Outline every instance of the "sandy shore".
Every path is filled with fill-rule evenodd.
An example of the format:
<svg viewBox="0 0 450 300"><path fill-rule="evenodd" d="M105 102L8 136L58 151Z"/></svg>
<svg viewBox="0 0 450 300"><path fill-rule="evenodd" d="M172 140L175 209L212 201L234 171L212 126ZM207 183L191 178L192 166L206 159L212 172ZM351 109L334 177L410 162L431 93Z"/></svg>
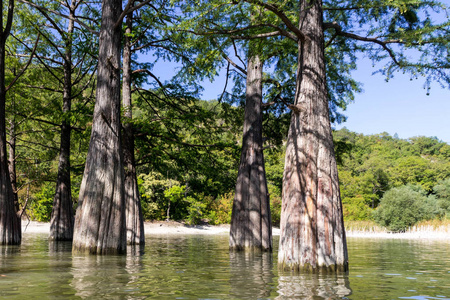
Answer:
<svg viewBox="0 0 450 300"><path fill-rule="evenodd" d="M161 221L159 222L145 222L144 226L146 235L154 235L181 234L185 235L206 234L208 235L213 234L229 234L230 226L228 225L220 225L216 226L210 225L187 225L181 222L167 221ZM434 231L417 231L402 233L376 232L348 231L347 233L347 237L363 238L375 238L398 239L423 239L446 240L450 241L450 227L446 230ZM49 233L50 227L49 223L22 221L22 230L24 234L41 233ZM273 235L276 236L281 234L279 228L273 228Z"/></svg>

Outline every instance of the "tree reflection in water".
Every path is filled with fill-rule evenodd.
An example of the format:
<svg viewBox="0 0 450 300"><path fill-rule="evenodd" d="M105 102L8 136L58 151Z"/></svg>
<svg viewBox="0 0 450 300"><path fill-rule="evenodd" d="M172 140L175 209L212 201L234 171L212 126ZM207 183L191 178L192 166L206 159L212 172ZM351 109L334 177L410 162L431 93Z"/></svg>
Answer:
<svg viewBox="0 0 450 300"><path fill-rule="evenodd" d="M230 294L231 298L251 298L256 299L269 297L274 289L273 259L273 253L257 251L255 252L230 252Z"/></svg>
<svg viewBox="0 0 450 300"><path fill-rule="evenodd" d="M280 274L278 281L278 292L279 296L275 299L317 299L318 296L322 299L331 299L342 298L348 296L352 293L347 274L302 274L294 275Z"/></svg>
<svg viewBox="0 0 450 300"><path fill-rule="evenodd" d="M118 297L124 294L124 287L128 283L129 275L126 269L126 262L127 256L114 256L110 255L106 256L94 255L77 255L72 257L72 268L71 270L73 277L71 285L76 291L75 295L83 298L96 299L107 297Z"/></svg>

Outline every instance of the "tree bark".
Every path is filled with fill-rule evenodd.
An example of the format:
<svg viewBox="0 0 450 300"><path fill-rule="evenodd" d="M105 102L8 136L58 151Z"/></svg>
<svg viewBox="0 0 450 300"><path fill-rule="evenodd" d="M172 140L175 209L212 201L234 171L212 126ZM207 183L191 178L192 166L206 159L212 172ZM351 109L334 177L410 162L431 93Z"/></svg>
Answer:
<svg viewBox="0 0 450 300"><path fill-rule="evenodd" d="M12 18L14 10L14 1L10 0L9 2L7 19L5 27L3 24L3 12L0 18L0 97L0 245L20 245L22 236L21 229L21 223L20 218L17 214L14 204L14 195L11 184L11 180L8 167L8 158L6 148L6 113L5 109L6 103L5 66L5 58L6 54L5 49L7 37L9 36L10 30L12 23ZM0 5L3 9L3 1L0 0Z"/></svg>
<svg viewBox="0 0 450 300"><path fill-rule="evenodd" d="M133 245L137 244L144 245L145 243L144 227L141 204L137 181L134 151L134 139L132 119L131 79L131 40L130 36L132 29L132 12L127 16L126 25L123 54L123 68L122 91L122 99L124 111L123 140L124 165L125 169L124 176L125 201L126 205L126 217L127 239L127 244Z"/></svg>
<svg viewBox="0 0 450 300"><path fill-rule="evenodd" d="M248 62L246 96L246 102L244 116L244 125L242 149L232 213L229 244L231 250L272 250L272 230L269 198L266 181L263 151L262 128L262 114L261 110L262 100L262 71L263 65L258 55L250 55Z"/></svg>
<svg viewBox="0 0 450 300"><path fill-rule="evenodd" d="M18 199L17 188L16 162L16 132L16 122L14 116L9 123L9 134L10 138L8 143L9 149L8 155L9 157L8 164L10 179L13 192L14 202L15 212L19 212L20 208Z"/></svg>
<svg viewBox="0 0 450 300"><path fill-rule="evenodd" d="M120 113L120 72L121 26L114 26L121 14L121 0L102 0L102 18L99 43L99 55L96 98L91 136L82 183L80 188L79 207L76 214L73 247L74 251L96 254L117 254L126 252L126 241L123 162L121 142Z"/></svg>
<svg viewBox="0 0 450 300"><path fill-rule="evenodd" d="M329 117L324 54L324 40L322 26L322 1L313 1L301 0L300 30L305 34L306 40L299 42L298 68L295 102L293 109L287 143L282 195L281 230L278 264L281 268L299 271L303 270L318 271L346 271L348 267L348 257L336 163Z"/></svg>
<svg viewBox="0 0 450 300"><path fill-rule="evenodd" d="M68 21L67 36L65 40L64 75L63 106L63 118L61 126L60 149L58 171L56 187L51 218L50 232L49 239L57 241L69 241L73 240L74 220L73 205L71 191L70 164L70 155L71 125L68 116L71 110L72 84L72 36L74 29L75 1L73 0L70 7L70 13L71 19Z"/></svg>

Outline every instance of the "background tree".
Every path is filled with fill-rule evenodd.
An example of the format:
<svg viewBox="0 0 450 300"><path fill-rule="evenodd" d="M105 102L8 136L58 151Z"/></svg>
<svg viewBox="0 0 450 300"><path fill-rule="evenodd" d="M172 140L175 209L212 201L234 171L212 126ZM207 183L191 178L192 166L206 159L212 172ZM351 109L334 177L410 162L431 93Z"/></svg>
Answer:
<svg viewBox="0 0 450 300"><path fill-rule="evenodd" d="M247 68L246 100L244 116L244 128L241 155L231 222L230 235L230 248L236 250L245 250L246 248L268 250L272 250L272 230L269 195L267 185L265 170L263 150L262 119L262 106L263 90L262 86L263 74L263 64L257 52L258 50L250 45Z"/></svg>
<svg viewBox="0 0 450 300"><path fill-rule="evenodd" d="M8 3L6 23L3 20L3 1L0 1L0 5L2 8L2 15L0 25L1 25L0 40L0 236L1 234L0 244L5 245L16 245L21 243L21 225L20 218L17 214L14 203L14 196L11 184L11 179L9 174L7 153L6 148L6 114L5 110L6 100L5 66L6 46L6 42L11 30L14 12L14 1L10 0Z"/></svg>
<svg viewBox="0 0 450 300"><path fill-rule="evenodd" d="M123 56L122 98L122 103L124 112L123 119L123 142L124 164L125 169L124 178L124 183L126 210L127 244L145 244L144 226L143 219L140 196L138 186L136 171L134 138L132 118L132 78L131 80L132 72L131 62L132 56L132 38L133 12L127 14L125 25Z"/></svg>
<svg viewBox="0 0 450 300"><path fill-rule="evenodd" d="M37 4L29 1L20 1L26 4L22 15L28 28L21 32L27 32L34 31L43 37L44 41L38 50L37 58L39 62L35 67L42 69L44 74L54 79L53 81L35 80L25 88L34 90L39 94L41 89L49 91L49 98L54 99L59 94L62 99L59 103L55 101L56 110L61 112L58 117L40 117L54 127L46 129L52 131L56 127L60 127L59 158L56 183L55 196L53 200L53 205L49 238L53 240L72 240L74 219L71 182L71 165L70 161L72 124L79 120L75 119L76 114L72 109L72 102L83 97L85 92L91 81L94 70L93 54L90 49L92 34L85 29L87 25L81 30L75 26L76 17L74 12L79 11L81 16L82 3L78 1L63 4L51 2ZM36 110L41 112L44 108L38 106ZM47 105L47 101L43 101L43 106ZM50 111L51 116L55 111Z"/></svg>

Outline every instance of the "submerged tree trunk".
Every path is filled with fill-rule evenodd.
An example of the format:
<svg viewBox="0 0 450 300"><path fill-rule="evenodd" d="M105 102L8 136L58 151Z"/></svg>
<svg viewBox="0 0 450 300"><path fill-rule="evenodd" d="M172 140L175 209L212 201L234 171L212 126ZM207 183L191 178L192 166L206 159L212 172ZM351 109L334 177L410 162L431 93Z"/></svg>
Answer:
<svg viewBox="0 0 450 300"><path fill-rule="evenodd" d="M73 247L73 251L86 252L97 254L105 254L126 253L126 247L124 187L123 162L121 145L120 110L120 66L121 26L114 26L118 20L122 10L120 0L102 0L102 20L99 43L99 55L96 98L91 136L83 178L80 190L79 207L76 214Z"/></svg>
<svg viewBox="0 0 450 300"><path fill-rule="evenodd" d="M132 120L131 78L131 40L130 36L132 28L132 12L127 17L126 23L125 40L123 52L123 69L122 98L124 110L123 141L124 165L124 183L126 210L126 218L127 244L133 245L137 244L144 245L145 243L144 226L141 205L140 196L138 188L135 165L134 146L134 138Z"/></svg>
<svg viewBox="0 0 450 300"><path fill-rule="evenodd" d="M70 160L71 125L68 116L71 109L72 85L72 81L71 77L72 71L72 34L74 30L74 21L70 18L67 32L68 34L65 41L66 45L64 63L64 81L63 104L63 118L61 126L60 149L59 161L56 188L53 204L49 239L57 241L71 241L73 237L74 218L72 197L71 196ZM74 19L75 2L72 0L70 8L70 16Z"/></svg>
<svg viewBox="0 0 450 300"><path fill-rule="evenodd" d="M14 194L12 189L8 166L8 159L6 147L6 114L5 110L6 102L5 73L5 51L6 41L11 29L14 6L14 1L10 0L9 2L7 20L4 27L3 16L3 12L0 18L0 105L0 245L17 245L21 243L21 238L22 238L20 217L18 217L14 204ZM3 9L3 1L0 0L0 5Z"/></svg>
<svg viewBox="0 0 450 300"><path fill-rule="evenodd" d="M262 114L261 110L262 98L262 68L263 64L257 55L250 55L248 63L247 77L246 100L244 119L244 125L242 149L232 213L230 233L230 249L237 250L272 250L272 231L269 198L267 187L265 172L263 152L262 127Z"/></svg>
<svg viewBox="0 0 450 300"><path fill-rule="evenodd" d="M346 271L348 267L348 257L337 171L330 123L329 118L325 68L321 1L311 1L301 0L300 30L305 34L306 39L299 43L298 69L295 102L293 109L287 143L282 195L281 232L278 262L282 269L320 271Z"/></svg>

